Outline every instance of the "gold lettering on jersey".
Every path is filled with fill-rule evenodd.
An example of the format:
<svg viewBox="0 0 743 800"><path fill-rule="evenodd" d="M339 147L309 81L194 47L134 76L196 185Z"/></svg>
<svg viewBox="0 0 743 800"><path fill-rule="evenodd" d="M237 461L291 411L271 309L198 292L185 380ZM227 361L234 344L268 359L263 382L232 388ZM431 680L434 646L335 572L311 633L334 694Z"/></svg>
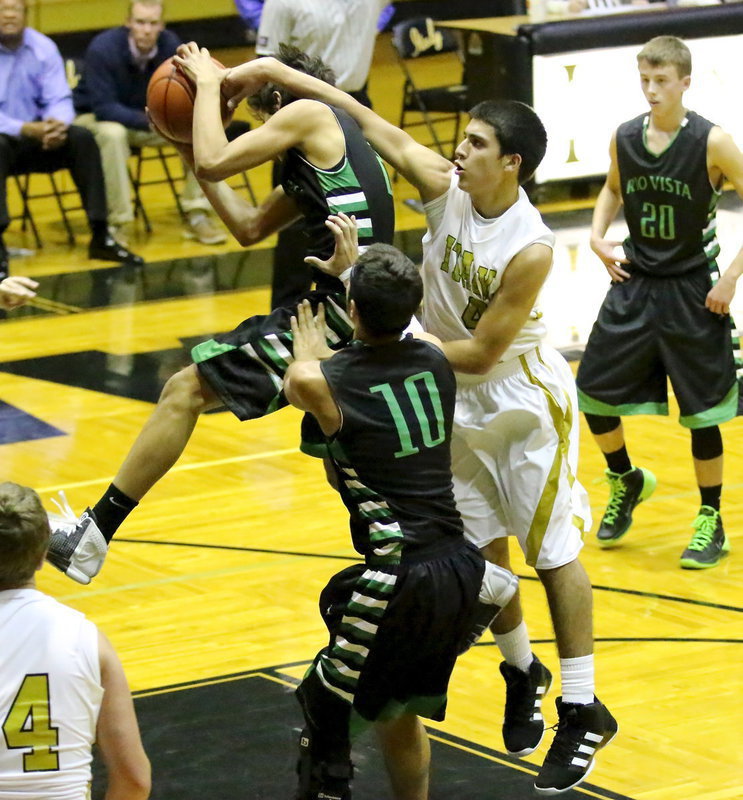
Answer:
<svg viewBox="0 0 743 800"><path fill-rule="evenodd" d="M473 282L473 287L476 294L483 299L488 300L490 297L490 288L497 274L496 270L485 268L487 267L478 267Z"/></svg>
<svg viewBox="0 0 743 800"><path fill-rule="evenodd" d="M453 235L448 235L446 239L444 256L440 265L441 270L450 274L451 279L487 302L490 298L490 288L497 274L497 270L481 266L474 268L474 253L463 248ZM455 257L452 265L452 253Z"/></svg>
<svg viewBox="0 0 743 800"><path fill-rule="evenodd" d="M444 255L440 267L441 270L448 273L450 268L450 258L453 247L456 241L455 236L447 235Z"/></svg>
<svg viewBox="0 0 743 800"><path fill-rule="evenodd" d="M641 175L632 178L628 178L625 187L625 194L628 195L638 191L645 191L650 189L671 194L685 199L692 200L692 195L688 183L669 177L657 175Z"/></svg>

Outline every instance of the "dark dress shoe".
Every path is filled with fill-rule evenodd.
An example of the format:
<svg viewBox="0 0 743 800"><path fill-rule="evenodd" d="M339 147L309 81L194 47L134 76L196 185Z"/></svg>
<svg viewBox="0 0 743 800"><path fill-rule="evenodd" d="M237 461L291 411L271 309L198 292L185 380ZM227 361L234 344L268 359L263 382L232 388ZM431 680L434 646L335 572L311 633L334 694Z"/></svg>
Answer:
<svg viewBox="0 0 743 800"><path fill-rule="evenodd" d="M92 239L89 246L89 258L93 259L97 259L133 265L144 265L144 258L135 254L119 243L111 235L107 235L103 238L99 239Z"/></svg>

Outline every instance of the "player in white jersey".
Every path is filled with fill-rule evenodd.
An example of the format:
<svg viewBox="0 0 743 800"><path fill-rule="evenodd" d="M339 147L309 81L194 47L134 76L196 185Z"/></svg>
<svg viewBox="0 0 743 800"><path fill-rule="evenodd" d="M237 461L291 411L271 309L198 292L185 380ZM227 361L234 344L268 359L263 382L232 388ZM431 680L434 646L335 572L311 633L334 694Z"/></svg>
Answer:
<svg viewBox="0 0 743 800"><path fill-rule="evenodd" d="M512 534L518 538L530 566L549 571L575 561L582 546L582 535L591 522L586 492L575 478L578 452L578 419L573 378L563 358L543 342L546 330L540 311L534 306L497 363L486 374L458 374L457 412L452 446L457 504L467 522L467 535L479 547L492 550L496 561L503 557L490 543ZM449 191L426 205L428 230L423 240L425 287L423 327L445 341L469 340L488 307L495 301L510 262L528 247L542 245L551 251L555 238L520 187L514 204L497 218L487 219L478 213L468 194L459 188L457 171L453 171ZM531 744L521 740L508 749L518 752Z"/></svg>
<svg viewBox="0 0 743 800"><path fill-rule="evenodd" d="M142 746L129 687L120 662L110 643L85 616L35 589L34 573L43 565L50 534L48 518L35 491L6 481L0 488L0 674L0 800L84 800L89 797L93 742L97 743L109 776L105 800L146 800L150 790L150 766Z"/></svg>
<svg viewBox="0 0 743 800"><path fill-rule="evenodd" d="M341 106L355 118L375 150L417 188L425 206L429 230L424 239L424 326L439 337L458 378L453 467L456 497L468 535L491 561L509 567L508 535L516 536L546 589L560 660L563 696L556 701L560 725L534 785L546 795L562 792L580 783L594 766L594 755L617 731L616 721L594 695L591 583L578 559L583 533L590 523L585 494L575 478L577 405L572 377L562 357L542 344L543 329L534 304L551 267L553 238L519 186L532 176L546 150L546 133L537 115L526 105L511 101L482 103L474 108L452 163L332 87L324 86L269 58L234 67L223 86L238 99L271 80L292 92ZM545 733L540 703L551 682L550 672L533 656L517 596L491 627L505 660L501 667L507 686L504 738L508 751L520 756L532 753Z"/></svg>

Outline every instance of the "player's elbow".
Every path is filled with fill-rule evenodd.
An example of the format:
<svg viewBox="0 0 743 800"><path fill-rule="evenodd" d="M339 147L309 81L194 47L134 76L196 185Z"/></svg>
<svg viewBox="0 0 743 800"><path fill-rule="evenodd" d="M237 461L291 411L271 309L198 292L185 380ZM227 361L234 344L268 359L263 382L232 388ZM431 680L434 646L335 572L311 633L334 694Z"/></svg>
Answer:
<svg viewBox="0 0 743 800"><path fill-rule="evenodd" d="M458 371L481 376L486 374L494 367L498 360L497 358L485 357L474 358L467 363L467 369L460 369Z"/></svg>
<svg viewBox="0 0 743 800"><path fill-rule="evenodd" d="M198 180L216 183L230 177L230 173L221 165L217 161L203 160L197 160L194 165L194 173Z"/></svg>
<svg viewBox="0 0 743 800"><path fill-rule="evenodd" d="M444 344L443 349L449 360L452 368L456 372L474 375L485 375L492 369L499 360L502 354L502 349L490 346L482 346L473 338L468 347L456 350Z"/></svg>
<svg viewBox="0 0 743 800"><path fill-rule="evenodd" d="M119 771L115 770L109 773L108 778L109 791L113 791L113 796L120 797L125 797L129 800L147 800L150 795L152 786L150 761L145 756L135 765L128 765L126 769Z"/></svg>
<svg viewBox="0 0 743 800"><path fill-rule="evenodd" d="M238 226L233 233L239 244L243 247L248 247L261 241L265 238L265 234L258 225L248 222Z"/></svg>

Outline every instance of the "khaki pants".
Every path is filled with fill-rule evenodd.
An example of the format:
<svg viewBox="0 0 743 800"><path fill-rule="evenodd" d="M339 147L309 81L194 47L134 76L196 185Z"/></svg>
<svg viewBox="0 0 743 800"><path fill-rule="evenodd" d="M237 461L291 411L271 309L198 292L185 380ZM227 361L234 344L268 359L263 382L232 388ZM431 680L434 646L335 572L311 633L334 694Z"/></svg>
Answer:
<svg viewBox="0 0 743 800"><path fill-rule="evenodd" d="M108 211L108 224L120 226L135 219L131 185L127 165L131 152L131 147L158 146L166 145L167 141L154 132L126 128L120 123L108 121L98 121L93 113L78 115L74 123L92 132L98 145L102 160ZM183 209L187 212L198 210L208 211L211 207L191 170L185 167L185 181L180 198Z"/></svg>

